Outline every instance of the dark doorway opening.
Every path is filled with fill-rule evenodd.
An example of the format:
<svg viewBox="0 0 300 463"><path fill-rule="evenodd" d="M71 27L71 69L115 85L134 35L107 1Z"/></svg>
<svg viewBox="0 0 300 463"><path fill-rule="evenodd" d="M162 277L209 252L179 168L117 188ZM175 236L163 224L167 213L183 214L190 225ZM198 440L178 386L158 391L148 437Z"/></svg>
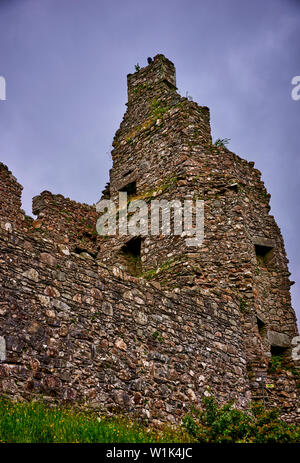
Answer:
<svg viewBox="0 0 300 463"><path fill-rule="evenodd" d="M133 276L138 276L142 273L141 258L141 247L142 241L141 237L135 237L131 239L125 244L121 248L121 255L128 270Z"/></svg>
<svg viewBox="0 0 300 463"><path fill-rule="evenodd" d="M266 324L258 317L256 317L258 330L261 337L265 337L266 333Z"/></svg>
<svg viewBox="0 0 300 463"><path fill-rule="evenodd" d="M271 360L269 364L268 369L270 373L275 373L287 368L289 364L289 349L286 347L271 345Z"/></svg>
<svg viewBox="0 0 300 463"><path fill-rule="evenodd" d="M271 345L271 355L275 357L281 356L282 358L285 355L288 349L287 347L275 346Z"/></svg>
<svg viewBox="0 0 300 463"><path fill-rule="evenodd" d="M269 269L270 268L274 268L275 264L274 248L267 246L259 245L255 245L255 249L258 265L265 268Z"/></svg>
<svg viewBox="0 0 300 463"><path fill-rule="evenodd" d="M121 192L126 192L128 196L132 196L136 195L137 191L136 186L136 181L132 181L134 182L131 182L126 185L119 190Z"/></svg>

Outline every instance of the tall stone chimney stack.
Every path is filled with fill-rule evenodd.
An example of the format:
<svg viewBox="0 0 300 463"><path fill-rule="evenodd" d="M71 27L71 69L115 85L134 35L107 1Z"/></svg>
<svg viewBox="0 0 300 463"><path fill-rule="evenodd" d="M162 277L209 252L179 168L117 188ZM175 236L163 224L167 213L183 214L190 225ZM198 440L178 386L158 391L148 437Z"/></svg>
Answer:
<svg viewBox="0 0 300 463"><path fill-rule="evenodd" d="M141 69L137 72L133 74L128 74L127 78L128 90L128 103L130 104L134 99L140 88L146 88L158 83L162 83L169 88L176 90L176 72L174 64L163 55L159 54L154 57L152 62L147 66Z"/></svg>

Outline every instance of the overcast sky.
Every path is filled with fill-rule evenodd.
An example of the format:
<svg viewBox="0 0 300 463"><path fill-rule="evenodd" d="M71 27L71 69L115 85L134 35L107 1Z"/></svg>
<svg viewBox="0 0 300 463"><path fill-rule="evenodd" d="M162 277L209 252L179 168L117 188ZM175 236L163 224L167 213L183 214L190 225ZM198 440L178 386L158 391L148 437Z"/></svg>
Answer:
<svg viewBox="0 0 300 463"><path fill-rule="evenodd" d="M197 103L210 107L213 138L230 138L229 149L246 159L255 162L271 195L271 211L282 231L290 264L291 278L298 282L292 287L293 305L300 320L300 241L299 236L300 102L291 98L291 79L300 74L300 2L296 0L163 0L0 0L0 76L6 77L7 101L0 101L0 160L8 165L23 187L23 206L27 214L31 215L31 198L44 190L62 194L75 200L92 204L97 202L108 178L112 140L125 112L127 99L126 75L134 71L135 63L145 67L147 57L162 53L176 64L178 91L185 97L187 91Z"/></svg>

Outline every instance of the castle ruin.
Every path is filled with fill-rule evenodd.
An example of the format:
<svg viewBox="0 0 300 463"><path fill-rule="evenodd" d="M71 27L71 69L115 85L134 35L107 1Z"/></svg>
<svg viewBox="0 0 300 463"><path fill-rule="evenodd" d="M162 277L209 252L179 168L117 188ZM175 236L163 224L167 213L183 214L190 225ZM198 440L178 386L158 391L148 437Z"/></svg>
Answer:
<svg viewBox="0 0 300 463"><path fill-rule="evenodd" d="M242 159L222 145L212 144L209 109L179 95L176 90L175 66L167 58L158 54L147 66L128 76L128 100L126 113L113 141L111 178L101 197L118 203L119 192L126 192L130 200L143 199L148 205L153 200L204 200L204 240L201 246L186 246L185 236L161 234L131 237L127 235L101 236L96 232L97 208L45 191L33 199L34 220L21 210L21 186L4 164L0 165L0 393L18 399L43 398L51 402L70 402L96 408L109 413L119 411L154 421L177 423L192 405L200 407L202 397L212 394L221 404L233 398L239 408L247 408L252 400L264 400L267 407L279 406L284 420L300 422L299 383L297 379L300 363L292 354L298 334L295 314L291 305L288 263L280 230L270 213L269 196L253 162Z"/></svg>

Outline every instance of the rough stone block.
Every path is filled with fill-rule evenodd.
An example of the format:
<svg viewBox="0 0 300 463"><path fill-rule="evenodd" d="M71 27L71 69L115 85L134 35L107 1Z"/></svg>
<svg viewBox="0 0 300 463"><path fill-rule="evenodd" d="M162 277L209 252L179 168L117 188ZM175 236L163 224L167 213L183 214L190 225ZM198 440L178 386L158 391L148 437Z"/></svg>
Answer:
<svg viewBox="0 0 300 463"><path fill-rule="evenodd" d="M267 336L269 341L271 345L276 346L283 347L287 347L290 345L290 341L289 336L288 336L285 334L277 332L270 330L267 331Z"/></svg>
<svg viewBox="0 0 300 463"><path fill-rule="evenodd" d="M6 360L6 342L4 337L2 336L0 336L0 361L2 361L2 362Z"/></svg>

